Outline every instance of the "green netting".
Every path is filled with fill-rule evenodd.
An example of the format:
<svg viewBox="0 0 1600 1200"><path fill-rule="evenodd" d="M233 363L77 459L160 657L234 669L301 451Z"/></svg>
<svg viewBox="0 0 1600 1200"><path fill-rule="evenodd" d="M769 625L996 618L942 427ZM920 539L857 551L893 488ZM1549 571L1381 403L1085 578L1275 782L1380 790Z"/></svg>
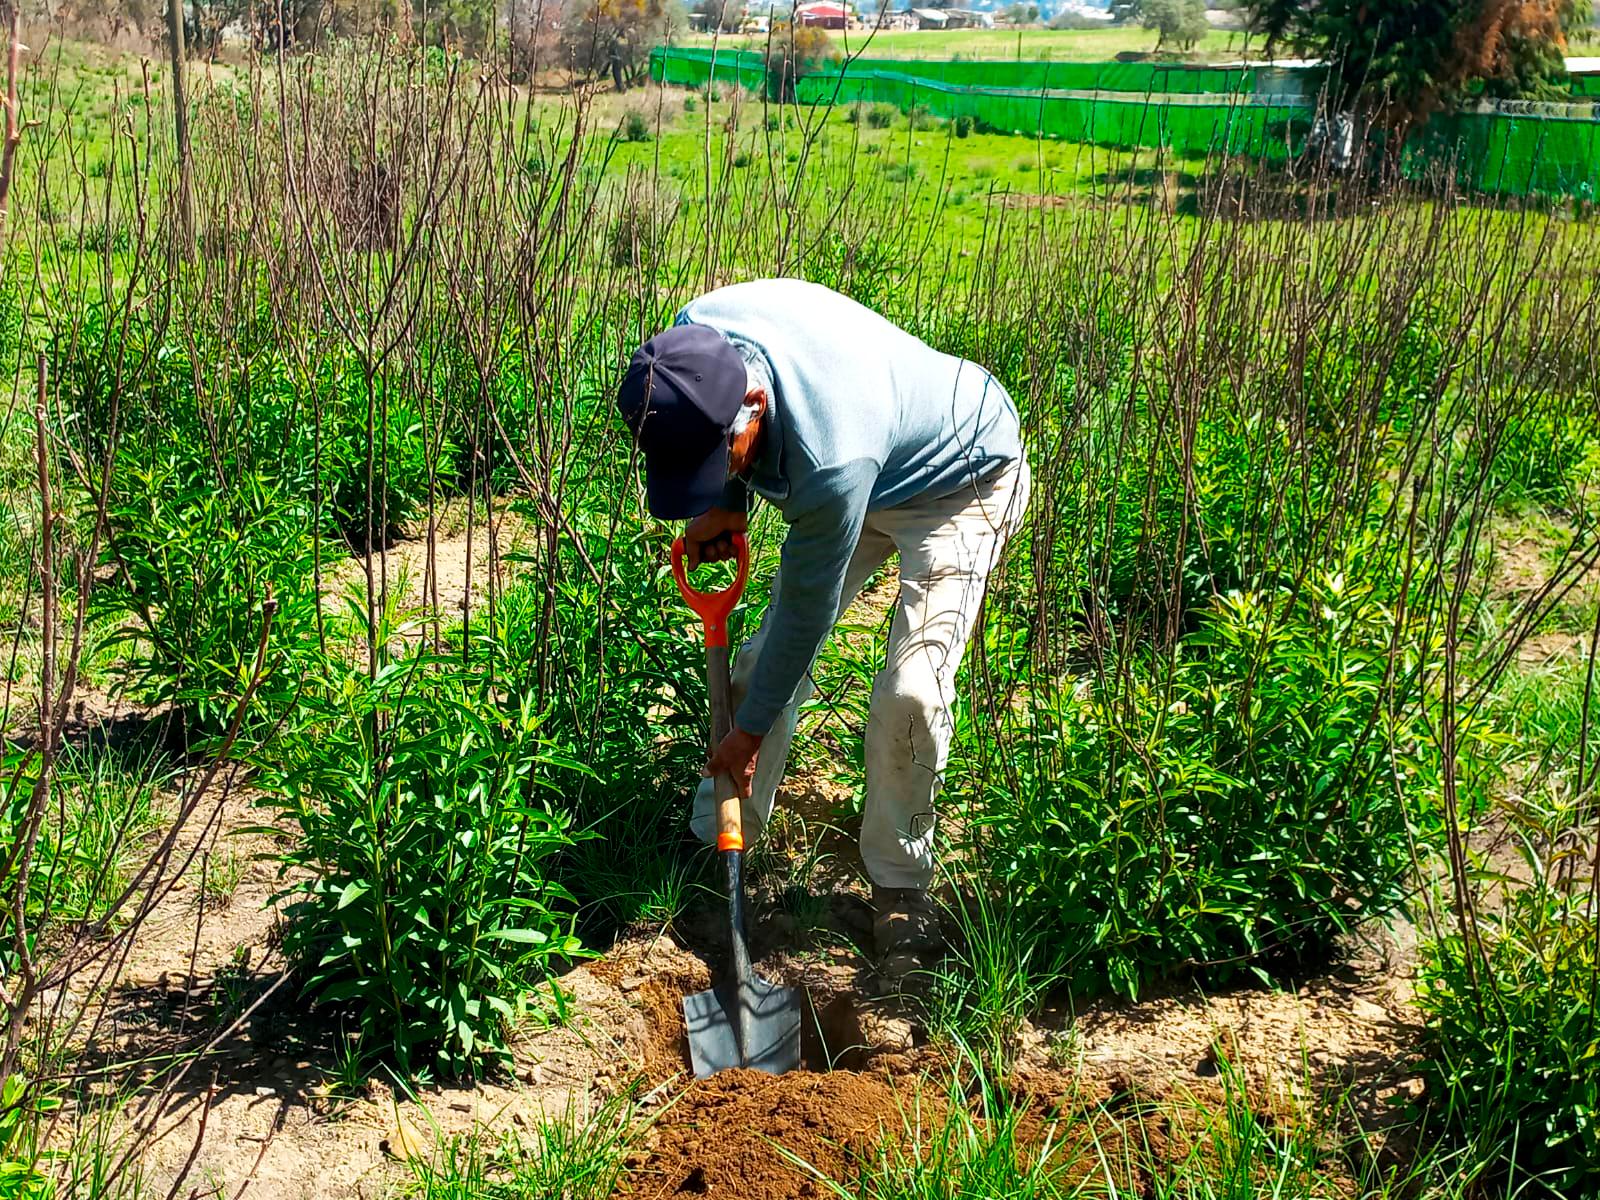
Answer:
<svg viewBox="0 0 1600 1200"><path fill-rule="evenodd" d="M765 55L755 52L693 48L668 48L658 47L651 52L651 76L655 80L676 86L702 88L713 80L759 90L766 85Z"/></svg>
<svg viewBox="0 0 1600 1200"><path fill-rule="evenodd" d="M936 82L969 87L1109 91L1144 93L1227 94L1249 91L1255 86L1253 71L1187 67L1182 65L1025 61L937 61L857 58L850 62L843 73L850 75L882 72L907 75Z"/></svg>
<svg viewBox="0 0 1600 1200"><path fill-rule="evenodd" d="M796 99L809 104L856 102L889 103L906 110L919 107L941 117L969 116L981 127L999 132L1034 135L1120 147L1162 147L1182 155L1201 155L1220 152L1282 157L1291 150L1291 133L1296 117L1305 125L1306 109L1256 103L1222 95L1213 103L1194 103L1187 94L1135 96L1120 92L1081 95L1041 90L959 87L895 72L880 71L870 76L809 75L797 80Z"/></svg>
<svg viewBox="0 0 1600 1200"><path fill-rule="evenodd" d="M1593 201L1600 190L1600 123L1590 120L1495 114L1462 114L1435 118L1411 148L1426 163L1452 163L1461 184L1474 190L1517 195L1572 196Z"/></svg>
<svg viewBox="0 0 1600 1200"><path fill-rule="evenodd" d="M1281 158L1295 152L1311 113L1306 105L1261 103L1251 94L1252 72L1113 63L981 62L860 59L807 74L796 81L796 99L805 104L887 103L908 111L919 107L939 117L967 116L990 130L1128 148L1161 147L1183 156L1220 152ZM1406 160L1413 175L1451 165L1463 187L1487 192L1595 198L1600 189L1600 122L1573 117L1473 113L1437 117L1407 145ZM761 53L702 49L659 48L652 52L652 77L679 86L702 87L714 79L760 90L766 82L765 61ZM1600 95L1600 76L1579 76L1573 82L1585 94Z"/></svg>
<svg viewBox="0 0 1600 1200"><path fill-rule="evenodd" d="M851 81L867 80L882 73L965 87L1107 91L1139 93L1230 94L1250 91L1254 85L1254 71L1159 64L881 59L864 57L846 60L827 73ZM653 77L675 85L702 86L711 79L713 50L707 48L658 48L652 52ZM716 78L720 81L756 79L764 73L764 55L758 51L716 50Z"/></svg>
<svg viewBox="0 0 1600 1200"><path fill-rule="evenodd" d="M1600 97L1600 74L1572 76L1571 89L1574 95L1584 97Z"/></svg>

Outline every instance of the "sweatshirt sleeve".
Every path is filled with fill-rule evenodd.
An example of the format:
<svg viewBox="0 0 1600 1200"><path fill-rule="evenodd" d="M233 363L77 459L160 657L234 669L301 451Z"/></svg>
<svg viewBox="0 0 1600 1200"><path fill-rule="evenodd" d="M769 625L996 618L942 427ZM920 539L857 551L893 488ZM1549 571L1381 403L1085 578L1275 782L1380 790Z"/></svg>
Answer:
<svg viewBox="0 0 1600 1200"><path fill-rule="evenodd" d="M785 513L791 525L781 552L781 577L777 595L763 622L768 632L746 696L735 717L738 728L764 737L794 694L835 623L840 607L846 570L856 548L879 467L870 460L860 459L816 473L808 482L806 499L795 497Z"/></svg>

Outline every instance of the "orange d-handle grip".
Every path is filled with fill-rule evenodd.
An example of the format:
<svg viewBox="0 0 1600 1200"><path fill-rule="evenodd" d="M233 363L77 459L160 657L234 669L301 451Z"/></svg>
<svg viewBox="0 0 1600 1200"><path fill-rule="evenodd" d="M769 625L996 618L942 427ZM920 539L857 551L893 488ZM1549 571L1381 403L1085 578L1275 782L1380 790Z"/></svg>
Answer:
<svg viewBox="0 0 1600 1200"><path fill-rule="evenodd" d="M742 595L749 573L749 555L747 539L743 533L734 533L732 537L737 557L737 574L733 582L723 590L709 593L696 590L688 581L686 550L683 538L679 536L673 543L671 554L672 570L680 592L688 605L701 619L704 627L705 643L708 648L727 648L727 621Z"/></svg>

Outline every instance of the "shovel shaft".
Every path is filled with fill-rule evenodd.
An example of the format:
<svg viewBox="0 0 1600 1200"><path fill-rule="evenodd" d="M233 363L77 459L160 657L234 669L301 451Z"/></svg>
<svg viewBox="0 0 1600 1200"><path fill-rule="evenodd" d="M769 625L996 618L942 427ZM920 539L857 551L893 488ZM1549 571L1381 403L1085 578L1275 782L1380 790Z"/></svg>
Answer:
<svg viewBox="0 0 1600 1200"><path fill-rule="evenodd" d="M722 850L728 896L730 931L730 961L734 1000L729 1012L741 1065L750 1066L757 1058L751 1045L750 1014L747 1010L753 975L745 933L744 904L744 888L742 878L742 849Z"/></svg>
<svg viewBox="0 0 1600 1200"><path fill-rule="evenodd" d="M743 842L742 831L742 804L731 775L719 772L714 781L718 815L718 849L723 860L729 908L731 974L737 998L730 1013L741 1064L748 1065L753 1061L748 1015L742 998L748 996L752 973L745 933L744 890L742 875ZM732 729L731 673L727 646L707 645L708 690L710 699L712 747L717 747Z"/></svg>
<svg viewBox="0 0 1600 1200"><path fill-rule="evenodd" d="M707 646L707 672L711 714L711 749L713 753L732 730L731 680L728 647L724 646ZM743 850L742 823L742 807L732 776L719 772L714 781L717 812L718 850Z"/></svg>

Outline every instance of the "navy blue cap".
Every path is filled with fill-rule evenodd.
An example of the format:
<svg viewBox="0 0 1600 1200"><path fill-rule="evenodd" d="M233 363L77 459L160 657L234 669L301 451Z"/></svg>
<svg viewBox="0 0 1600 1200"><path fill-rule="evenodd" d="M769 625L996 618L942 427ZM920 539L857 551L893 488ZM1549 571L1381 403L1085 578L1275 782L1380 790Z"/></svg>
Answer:
<svg viewBox="0 0 1600 1200"><path fill-rule="evenodd" d="M705 326L688 324L671 327L649 340L633 355L618 392L617 404L644 455L649 509L660 519L682 520L700 516L716 504L727 481L729 432L746 393L747 375L743 358L721 334Z"/></svg>

